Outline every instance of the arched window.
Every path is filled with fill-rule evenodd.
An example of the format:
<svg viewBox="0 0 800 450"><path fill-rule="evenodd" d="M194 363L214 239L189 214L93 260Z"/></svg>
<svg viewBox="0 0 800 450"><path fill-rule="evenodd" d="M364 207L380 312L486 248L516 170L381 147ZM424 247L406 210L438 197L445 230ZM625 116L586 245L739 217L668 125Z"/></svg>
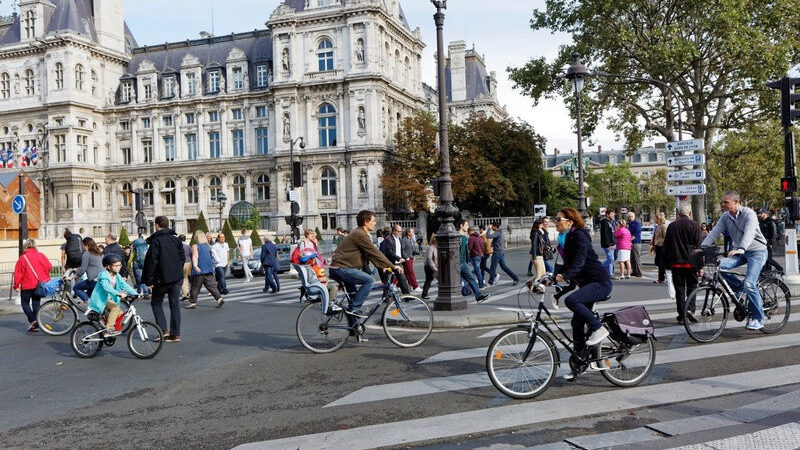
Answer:
<svg viewBox="0 0 800 450"><path fill-rule="evenodd" d="M331 168L326 168L322 170L321 181L321 196L332 196L336 195L336 176L335 171Z"/></svg>
<svg viewBox="0 0 800 450"><path fill-rule="evenodd" d="M240 175L236 175L233 180L233 186L234 202L244 201L246 192L245 185L245 178Z"/></svg>
<svg viewBox="0 0 800 450"><path fill-rule="evenodd" d="M10 88L11 84L10 81L10 77L8 73L2 73L0 76L0 96L3 99L10 99Z"/></svg>
<svg viewBox="0 0 800 450"><path fill-rule="evenodd" d="M62 89L63 87L64 77L63 64L59 62L58 61L55 65L55 79L56 89Z"/></svg>
<svg viewBox="0 0 800 450"><path fill-rule="evenodd" d="M186 185L187 193L187 204L198 204L199 198L198 181L193 178L189 178Z"/></svg>
<svg viewBox="0 0 800 450"><path fill-rule="evenodd" d="M329 71L334 69L333 60L333 44L331 40L326 38L321 41L318 45L318 49L317 53L318 59L318 71Z"/></svg>
<svg viewBox="0 0 800 450"><path fill-rule="evenodd" d="M131 184L127 182L123 182L120 190L121 202L123 207L131 207L131 196L130 192L132 189Z"/></svg>
<svg viewBox="0 0 800 450"><path fill-rule="evenodd" d="M323 103L318 110L319 147L332 147L336 146L337 137L336 136L336 112L333 106L327 103Z"/></svg>
<svg viewBox="0 0 800 450"><path fill-rule="evenodd" d="M409 83L410 69L410 61L408 57L406 57L404 61L404 68L403 81L404 85Z"/></svg>
<svg viewBox="0 0 800 450"><path fill-rule="evenodd" d="M96 95L97 84L98 80L97 74L95 70L91 70L91 93L92 95Z"/></svg>
<svg viewBox="0 0 800 450"><path fill-rule="evenodd" d="M222 190L222 184L220 178L216 176L212 176L209 181L209 197L211 202L216 202L218 197Z"/></svg>
<svg viewBox="0 0 800 450"><path fill-rule="evenodd" d="M149 181L145 181L143 184L143 192L142 197L143 207L149 207L153 205L153 184Z"/></svg>
<svg viewBox="0 0 800 450"><path fill-rule="evenodd" d="M92 184L91 189L91 207L94 208L98 208L100 203L100 190L99 185L95 184Z"/></svg>
<svg viewBox="0 0 800 450"><path fill-rule="evenodd" d="M32 10L28 10L25 15L25 30L27 39L31 39L35 37L35 12Z"/></svg>
<svg viewBox="0 0 800 450"><path fill-rule="evenodd" d="M78 90L83 90L84 70L83 66L81 64L77 64L75 67L75 88Z"/></svg>
<svg viewBox="0 0 800 450"><path fill-rule="evenodd" d="M175 182L172 180L168 180L164 185L164 197L166 205L175 205L176 201Z"/></svg>
<svg viewBox="0 0 800 450"><path fill-rule="evenodd" d="M35 95L35 85L34 72L30 69L25 70L25 83L26 95Z"/></svg>
<svg viewBox="0 0 800 450"><path fill-rule="evenodd" d="M256 180L257 196L257 201L268 201L270 197L270 185L269 176L266 174L259 174Z"/></svg>

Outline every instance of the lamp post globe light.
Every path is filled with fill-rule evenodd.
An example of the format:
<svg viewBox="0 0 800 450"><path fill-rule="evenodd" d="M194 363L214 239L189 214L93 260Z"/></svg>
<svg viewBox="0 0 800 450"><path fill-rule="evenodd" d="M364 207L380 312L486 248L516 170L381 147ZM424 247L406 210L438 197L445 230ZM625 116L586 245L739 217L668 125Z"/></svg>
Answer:
<svg viewBox="0 0 800 450"><path fill-rule="evenodd" d="M227 199L227 197L224 192L221 191L218 195L217 198L219 212L220 228L220 232L222 232L223 224L223 210L226 205Z"/></svg>
<svg viewBox="0 0 800 450"><path fill-rule="evenodd" d="M572 62L567 71L566 78L573 83L576 103L577 140L578 178L578 210L583 218L587 217L584 181L584 171L582 143L581 105L580 94L590 73L588 69L582 62L578 53L573 53L572 58Z"/></svg>

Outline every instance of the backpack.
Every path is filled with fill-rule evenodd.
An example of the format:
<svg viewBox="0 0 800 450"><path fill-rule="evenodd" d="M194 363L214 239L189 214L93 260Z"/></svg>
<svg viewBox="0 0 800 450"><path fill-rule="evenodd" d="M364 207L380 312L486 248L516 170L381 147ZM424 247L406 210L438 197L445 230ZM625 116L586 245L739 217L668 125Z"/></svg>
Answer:
<svg viewBox="0 0 800 450"><path fill-rule="evenodd" d="M299 245L297 245L293 251L290 258L290 262L293 264L300 264L299 260L300 256L301 250Z"/></svg>
<svg viewBox="0 0 800 450"><path fill-rule="evenodd" d="M605 313L603 317L603 322L607 325L612 339L619 342L625 342L632 345L640 344L645 342L649 336L654 336L654 326L644 306L637 305L623 308L611 313Z"/></svg>
<svg viewBox="0 0 800 450"><path fill-rule="evenodd" d="M66 244L65 251L67 258L67 262L72 266L77 267L81 265L82 259L83 250L82 241L79 235L72 234L69 238Z"/></svg>
<svg viewBox="0 0 800 450"><path fill-rule="evenodd" d="M482 236L481 236L483 240L483 252L484 256L493 253L493 248L490 240L484 235Z"/></svg>
<svg viewBox="0 0 800 450"><path fill-rule="evenodd" d="M146 253L148 249L148 245L144 241L140 241L139 245L134 243L135 260L134 261L134 268L143 269L144 267Z"/></svg>

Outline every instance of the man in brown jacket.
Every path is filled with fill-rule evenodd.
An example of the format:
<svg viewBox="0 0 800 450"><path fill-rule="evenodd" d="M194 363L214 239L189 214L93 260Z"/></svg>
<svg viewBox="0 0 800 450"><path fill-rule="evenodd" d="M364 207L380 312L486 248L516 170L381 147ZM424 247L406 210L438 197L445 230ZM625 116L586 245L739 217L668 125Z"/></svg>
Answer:
<svg viewBox="0 0 800 450"><path fill-rule="evenodd" d="M345 237L334 253L329 268L331 278L344 284L348 293L354 292L359 284L358 290L352 298L347 313L357 317L365 317L368 315L361 308L373 287L375 280L372 275L365 273L363 269L366 258L380 270L393 269L393 264L373 244L369 233L374 230L376 222L374 212L367 210L361 210L356 217L358 227ZM395 271L402 274L402 269L398 266L394 266Z"/></svg>

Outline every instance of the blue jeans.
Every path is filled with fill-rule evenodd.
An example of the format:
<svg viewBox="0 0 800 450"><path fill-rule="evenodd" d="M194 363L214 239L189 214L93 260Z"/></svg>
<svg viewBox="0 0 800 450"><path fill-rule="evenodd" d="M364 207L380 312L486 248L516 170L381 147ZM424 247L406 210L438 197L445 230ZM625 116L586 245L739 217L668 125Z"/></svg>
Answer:
<svg viewBox="0 0 800 450"><path fill-rule="evenodd" d="M152 294L151 305L155 321L163 332L167 332L171 335L176 336L180 335L181 314L180 309L181 291L183 279L169 284L154 285ZM163 309L163 300L166 294L168 298L170 313L170 322L169 329L167 329L166 318Z"/></svg>
<svg viewBox="0 0 800 450"><path fill-rule="evenodd" d="M150 294L149 288L141 282L143 270L142 268L134 268L134 274L137 285L137 291L139 294L148 295Z"/></svg>
<svg viewBox="0 0 800 450"><path fill-rule="evenodd" d="M280 288L280 283L278 277L277 266L264 266L265 278L265 289L269 289L276 293Z"/></svg>
<svg viewBox="0 0 800 450"><path fill-rule="evenodd" d="M606 258L602 263L603 267L607 269L610 275L613 276L614 251L615 247L611 247L607 248L603 248Z"/></svg>
<svg viewBox="0 0 800 450"><path fill-rule="evenodd" d="M227 269L227 266L223 266L219 267L215 267L215 277L217 282L218 288L221 294L225 294L228 291L226 282L225 277Z"/></svg>
<svg viewBox="0 0 800 450"><path fill-rule="evenodd" d="M518 281L518 277L511 270L507 265L505 261L505 256L504 252L500 252L495 251L492 255L491 262L491 266L488 280L489 284L494 284L494 279L497 273L498 266L510 277L515 281Z"/></svg>
<svg viewBox="0 0 800 450"><path fill-rule="evenodd" d="M491 264L490 263L491 259L491 254L485 254L481 259L480 271L480 275L482 279L485 279L486 274L490 272L490 271L489 267L487 263Z"/></svg>
<svg viewBox="0 0 800 450"><path fill-rule="evenodd" d="M485 283L482 272L481 267L482 256L475 256L471 257L472 267L474 271L475 277L477 278L479 286L481 288L485 287Z"/></svg>
<svg viewBox="0 0 800 450"><path fill-rule="evenodd" d="M79 282L75 284L73 288L73 292L80 298L84 301L88 303L91 294L96 285L96 281L86 279Z"/></svg>
<svg viewBox="0 0 800 450"><path fill-rule="evenodd" d="M21 305L29 323L33 323L36 319L37 312L40 306L41 297L35 296L35 289L31 289L29 290L21 290L20 297L21 295Z"/></svg>
<svg viewBox="0 0 800 450"><path fill-rule="evenodd" d="M544 262L547 274L548 273L552 273L554 272L554 268L553 265L550 261L551 260L544 260Z"/></svg>
<svg viewBox="0 0 800 450"><path fill-rule="evenodd" d="M747 264L747 268L743 287L741 281L735 275L727 273L721 273L732 289L737 293L743 290L747 295L749 303L749 311L750 317L754 320L763 320L764 316L762 299L758 290L758 281L759 275L768 257L768 253L766 249L755 251L745 251L744 254L738 255L728 258L724 258L720 263L719 269L730 269Z"/></svg>
<svg viewBox="0 0 800 450"><path fill-rule="evenodd" d="M610 280L609 281L595 282L590 283L580 288L568 296L565 301L565 306L574 313L571 321L574 346L576 351L585 348L586 334L585 327L588 323L590 334L602 326L600 320L592 313L591 308L594 303L605 300L612 290L612 284Z"/></svg>
<svg viewBox="0 0 800 450"><path fill-rule="evenodd" d="M359 269L351 268L330 268L330 277L334 280L343 283L348 293L351 297L351 308L356 309L360 308L364 303L369 295L375 282L375 278ZM357 292L356 285L359 285Z"/></svg>
<svg viewBox="0 0 800 450"><path fill-rule="evenodd" d="M482 295L476 280L473 275L471 266L465 262L460 265L460 271L462 280L466 281L476 298L476 299Z"/></svg>

